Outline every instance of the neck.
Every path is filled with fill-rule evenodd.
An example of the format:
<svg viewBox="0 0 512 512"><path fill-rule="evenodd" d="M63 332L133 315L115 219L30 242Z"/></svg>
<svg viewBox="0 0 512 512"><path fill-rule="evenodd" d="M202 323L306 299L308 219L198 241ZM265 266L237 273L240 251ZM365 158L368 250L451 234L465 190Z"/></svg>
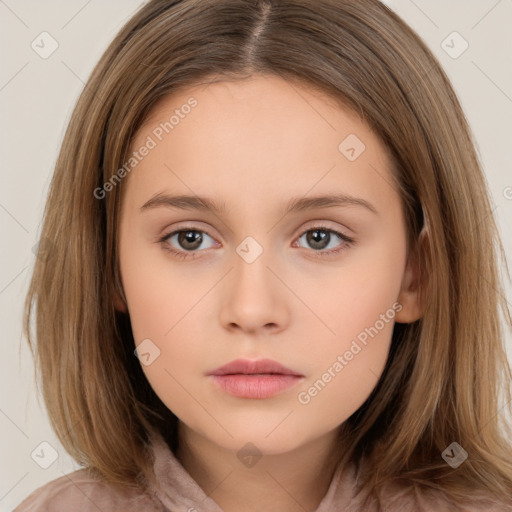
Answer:
<svg viewBox="0 0 512 512"><path fill-rule="evenodd" d="M335 455L336 431L330 432L321 438L317 439L286 453L276 454L264 454L258 459L259 453L248 449L245 457L243 449L237 453L220 446L180 423L178 431L180 440L177 456L182 465L208 496L212 498L225 512L254 512L264 510L268 512L301 512L315 510L327 492L339 460Z"/></svg>

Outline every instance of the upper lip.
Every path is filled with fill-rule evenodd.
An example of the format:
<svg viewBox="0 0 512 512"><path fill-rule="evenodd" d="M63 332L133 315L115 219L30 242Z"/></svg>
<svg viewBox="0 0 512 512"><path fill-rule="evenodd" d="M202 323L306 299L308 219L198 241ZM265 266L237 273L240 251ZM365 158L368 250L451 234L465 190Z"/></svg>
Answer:
<svg viewBox="0 0 512 512"><path fill-rule="evenodd" d="M246 359L237 359L210 372L209 375L247 374L275 374L290 375L303 376L303 375L280 364L279 362L269 359L250 360Z"/></svg>

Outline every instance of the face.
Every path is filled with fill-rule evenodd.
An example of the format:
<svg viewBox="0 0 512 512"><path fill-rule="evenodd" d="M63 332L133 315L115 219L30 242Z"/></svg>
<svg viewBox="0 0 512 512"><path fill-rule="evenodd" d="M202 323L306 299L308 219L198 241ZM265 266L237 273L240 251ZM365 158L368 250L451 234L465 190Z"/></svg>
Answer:
<svg viewBox="0 0 512 512"><path fill-rule="evenodd" d="M387 359L394 322L415 320L414 294L409 290L405 221L398 192L394 188L390 161L382 142L354 114L315 92L275 77L255 76L248 80L203 85L167 97L155 107L133 141L131 151L138 151L137 163L122 182L124 196L121 211L119 244L121 277L128 304L117 307L128 311L144 373L157 395L180 420L182 427L227 449L237 450L250 440L263 453L284 453L333 432L362 405L377 383ZM251 361L272 359L293 372L293 376L269 375L271 369L250 367ZM250 362L244 370L231 370L231 377L211 376L216 369L239 358ZM173 200L171 195L207 198L200 208L190 199ZM317 199L324 196L338 197L338 202Z"/></svg>

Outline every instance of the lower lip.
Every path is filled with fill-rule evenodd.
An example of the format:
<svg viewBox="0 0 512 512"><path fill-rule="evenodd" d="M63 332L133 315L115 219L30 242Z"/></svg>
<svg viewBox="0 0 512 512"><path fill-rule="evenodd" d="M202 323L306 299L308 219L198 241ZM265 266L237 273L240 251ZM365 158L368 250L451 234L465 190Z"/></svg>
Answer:
<svg viewBox="0 0 512 512"><path fill-rule="evenodd" d="M275 395L291 387L304 378L296 375L270 374L262 375L230 374L228 375L212 375L213 379L216 384L227 393L237 397L259 399L267 398Z"/></svg>

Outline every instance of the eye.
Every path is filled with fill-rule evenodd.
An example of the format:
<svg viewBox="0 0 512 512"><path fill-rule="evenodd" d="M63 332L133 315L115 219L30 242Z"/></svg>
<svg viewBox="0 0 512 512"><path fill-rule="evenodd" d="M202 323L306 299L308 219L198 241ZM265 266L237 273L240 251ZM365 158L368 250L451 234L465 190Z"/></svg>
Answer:
<svg viewBox="0 0 512 512"><path fill-rule="evenodd" d="M316 226L304 232L298 239L299 241L305 236L306 243L321 257L338 253L354 243L353 239L333 229L322 226ZM333 249L326 250L331 244L331 242L341 241L342 243Z"/></svg>
<svg viewBox="0 0 512 512"><path fill-rule="evenodd" d="M195 257L196 249L200 248L204 241L204 237L213 238L203 231L190 228L185 228L170 233L161 238L160 241L165 249L177 256L183 258ZM171 242L174 237L178 245L178 249L174 248Z"/></svg>
<svg viewBox="0 0 512 512"><path fill-rule="evenodd" d="M191 228L183 228L164 235L159 241L165 250L182 259L193 258L197 256L200 248L205 240L205 236L213 240L213 238L204 231ZM355 242L353 239L335 230L322 226L317 226L304 232L297 240L301 240L304 237L314 253L319 253L314 256L323 257L338 253ZM343 242L334 249L324 250L337 240ZM211 247L218 244L215 242ZM202 247L204 249L210 247Z"/></svg>

